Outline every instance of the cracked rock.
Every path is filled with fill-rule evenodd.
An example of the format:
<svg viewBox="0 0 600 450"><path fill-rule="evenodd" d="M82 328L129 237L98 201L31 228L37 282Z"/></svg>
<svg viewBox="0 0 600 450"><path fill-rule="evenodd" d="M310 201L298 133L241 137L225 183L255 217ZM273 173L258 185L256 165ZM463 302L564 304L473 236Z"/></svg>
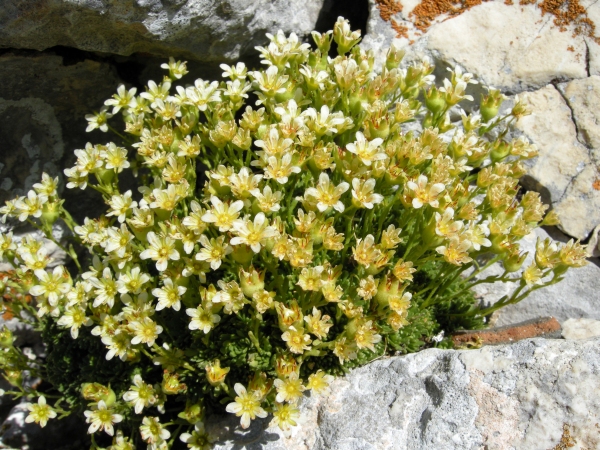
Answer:
<svg viewBox="0 0 600 450"><path fill-rule="evenodd" d="M522 181L527 188L540 192L545 202L550 203L558 215L561 223L559 227L567 234L581 240L586 239L591 232L600 222L600 191L594 188L599 169L593 158L593 152L578 141L576 128L571 110L560 92L552 84L536 91L523 93L520 97L532 110L532 114L519 119L515 126L523 133L539 148L539 156L527 162L527 174ZM591 116L589 112L585 117Z"/></svg>
<svg viewBox="0 0 600 450"><path fill-rule="evenodd" d="M303 425L293 432L291 437L285 438L274 428L268 428L268 419L254 422L249 430L241 431L235 417L213 418L207 428L217 440L215 449L313 450L418 449L460 450L485 448L491 450L534 449L550 449L560 442L565 425L580 448L600 448L600 429L594 425L600 420L600 339L578 341L533 339L512 344L462 351L429 349L416 354L379 360L355 370L333 382L331 393L327 398L305 397L302 407Z"/></svg>

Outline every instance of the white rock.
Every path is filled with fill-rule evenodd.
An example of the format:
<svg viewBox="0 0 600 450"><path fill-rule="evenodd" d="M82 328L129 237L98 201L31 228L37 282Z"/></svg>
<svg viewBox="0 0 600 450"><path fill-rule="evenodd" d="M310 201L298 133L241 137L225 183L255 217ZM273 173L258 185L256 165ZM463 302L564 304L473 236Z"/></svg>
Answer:
<svg viewBox="0 0 600 450"><path fill-rule="evenodd" d="M539 156L527 162L527 174L523 181L526 187L539 191L546 201L550 201L557 213L561 222L560 228L569 235L584 240L600 222L600 191L595 190L593 186L597 176L597 167L592 157L592 152L577 140L577 131L571 115L571 110L558 90L552 84L536 91L523 93L520 97L532 110L532 114L519 119L516 124L517 129L523 132L539 148Z"/></svg>
<svg viewBox="0 0 600 450"><path fill-rule="evenodd" d="M562 336L566 339L586 339L600 336L600 321L591 319L582 318L578 319L569 319L563 322L562 327Z"/></svg>
<svg viewBox="0 0 600 450"><path fill-rule="evenodd" d="M600 375L597 369L600 359L600 340L578 341L532 339L513 344L465 351L447 351L431 349L410 355L380 360L352 371L348 375L333 382L331 395L326 398L306 398L301 408L305 423L287 439L272 427L267 429L268 419L255 422L248 431L242 432L234 424L240 420L230 417L209 419L207 429L219 438L214 448L220 450L245 447L269 450L300 449L323 450L461 449L549 449L557 445L561 439L564 424L568 424L570 433L581 448L600 448L600 431L594 426L600 419Z"/></svg>
<svg viewBox="0 0 600 450"><path fill-rule="evenodd" d="M444 64L453 66L458 64L488 85L513 93L541 87L555 80L587 77L586 57L587 53L586 42L582 36L573 36L572 29L562 33L553 23L554 15L542 15L541 9L535 5L507 5L502 1L491 1L480 4L455 17L441 17L435 20L429 30L411 46L406 38L398 39L390 23L383 21L379 15L375 2L371 0L371 14L367 28L368 32L363 45L374 50L381 64L385 51L393 42L407 48L407 60L427 55ZM401 25L411 26L409 12L413 7L413 1L406 3L407 10L395 15L396 20L409 19Z"/></svg>
<svg viewBox="0 0 600 450"><path fill-rule="evenodd" d="M600 105L600 76L592 76L587 78L575 80L559 85L569 106L572 110L573 118L578 130L578 137L581 142L595 150L596 158L600 157L600 110L597 105Z"/></svg>
<svg viewBox="0 0 600 450"><path fill-rule="evenodd" d="M176 55L204 61L237 60L241 55L254 54L254 46L264 44L266 32L275 32L280 28L288 33L293 31L300 35L307 35L314 28L324 0L280 0L275 2L268 0L204 0L170 1L150 0L130 2L103 2L95 0L83 0L75 2L67 0L58 0L50 2L35 0L25 3L10 0L3 3L3 14L0 20L0 47L33 49L42 50L59 45L78 48L84 50L126 55L142 52L164 56Z"/></svg>

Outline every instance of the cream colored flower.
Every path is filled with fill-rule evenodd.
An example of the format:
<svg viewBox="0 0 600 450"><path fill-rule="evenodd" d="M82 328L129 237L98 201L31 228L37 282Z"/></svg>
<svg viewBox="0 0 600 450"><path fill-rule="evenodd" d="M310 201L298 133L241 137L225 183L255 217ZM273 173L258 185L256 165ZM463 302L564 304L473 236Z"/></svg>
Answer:
<svg viewBox="0 0 600 450"><path fill-rule="evenodd" d="M297 403L300 399L304 390L306 389L302 384L302 380L298 376L298 372L292 372L286 379L276 379L274 382L277 392L276 401L280 403L286 402L291 403Z"/></svg>
<svg viewBox="0 0 600 450"><path fill-rule="evenodd" d="M207 334L220 322L221 318L218 314L214 314L210 309L200 305L195 308L190 308L186 309L186 314L191 317L189 325L189 330L200 330Z"/></svg>
<svg viewBox="0 0 600 450"><path fill-rule="evenodd" d="M181 307L180 297L187 291L186 287L174 284L172 278L165 278L163 281L163 287L152 290L153 295L158 298L158 302L155 308L157 311L169 307L176 311L179 311Z"/></svg>
<svg viewBox="0 0 600 450"><path fill-rule="evenodd" d="M150 247L143 251L140 255L140 259L151 259L155 261L157 270L161 272L166 270L168 265L168 260L180 260L180 253L175 249L176 241L167 236L159 236L153 232L149 232L147 236L148 243Z"/></svg>
<svg viewBox="0 0 600 450"><path fill-rule="evenodd" d="M227 412L232 413L241 418L241 426L245 429L250 426L250 421L255 419L256 417L263 418L267 417L267 413L260 405L260 397L253 392L248 393L246 389L241 383L235 383L234 388L237 395L234 402L229 403L226 408Z"/></svg>
<svg viewBox="0 0 600 450"><path fill-rule="evenodd" d="M422 207L423 205L428 204L435 208L439 206L438 196L445 190L445 186L441 183L429 184L428 179L425 175L419 175L416 181L407 181L406 187L413 192L415 196L412 200L412 206L417 209Z"/></svg>
<svg viewBox="0 0 600 450"><path fill-rule="evenodd" d="M303 327L298 329L293 326L290 326L287 331L283 333L281 337L286 343L291 352L298 354L303 354L305 350L310 350L310 345L312 341L309 335L304 333Z"/></svg>
<svg viewBox="0 0 600 450"><path fill-rule="evenodd" d="M232 248L229 244L225 244L225 236L220 236L215 239L210 239L203 234L200 238L200 243L203 247L195 256L196 260L209 262L212 269L217 270L221 265L223 259L234 250Z"/></svg>
<svg viewBox="0 0 600 450"><path fill-rule="evenodd" d="M317 202L317 208L322 212L326 211L328 208L332 207L340 213L344 211L345 207L343 203L340 200L341 195L347 191L349 187L349 183L343 182L336 186L331 182L327 173L322 173L320 174L318 183L316 187L306 189L305 193L305 197L314 197Z"/></svg>
<svg viewBox="0 0 600 450"><path fill-rule="evenodd" d="M152 385L145 383L140 375L136 374L133 380L134 385L129 388L131 389L123 394L123 399L134 407L135 414L141 414L144 408L154 405L157 399L155 391Z"/></svg>
<svg viewBox="0 0 600 450"><path fill-rule="evenodd" d="M381 195L374 192L376 181L373 177L365 181L357 178L352 179L352 195L354 204L360 208L372 209L374 205L382 202L384 197Z"/></svg>
<svg viewBox="0 0 600 450"><path fill-rule="evenodd" d="M26 407L30 412L25 419L25 423L30 423L34 422L40 425L42 428L46 426L48 420L57 417L57 414L50 405L48 405L44 396L43 395L38 398L37 404L26 403Z"/></svg>
<svg viewBox="0 0 600 450"><path fill-rule="evenodd" d="M374 161L383 160L387 158L387 155L380 148L383 142L382 138L376 138L371 141L367 141L367 140L362 132L358 131L356 134L356 141L353 143L346 144L346 150L354 154L367 166L371 166Z"/></svg>
<svg viewBox="0 0 600 450"><path fill-rule="evenodd" d="M263 212L259 212L254 218L254 222L246 219L240 220L235 220L232 225L233 232L237 235L230 240L231 245L235 245L244 244L250 246L255 253L259 253L261 246L265 245L267 239L277 236L278 232L274 227L270 226Z"/></svg>
<svg viewBox="0 0 600 450"><path fill-rule="evenodd" d="M84 415L86 416L86 422L91 424L88 430L89 435L98 431L104 431L112 437L114 434L114 429L113 424L121 422L123 419L122 415L114 413L112 409L109 409L103 400L100 400L97 405L97 409L84 411Z"/></svg>
<svg viewBox="0 0 600 450"><path fill-rule="evenodd" d="M208 223L213 223L222 232L229 231L232 227L235 220L239 217L239 213L244 206L243 200L238 200L230 204L223 203L218 197L212 196L210 200L213 207L202 216L202 220Z"/></svg>

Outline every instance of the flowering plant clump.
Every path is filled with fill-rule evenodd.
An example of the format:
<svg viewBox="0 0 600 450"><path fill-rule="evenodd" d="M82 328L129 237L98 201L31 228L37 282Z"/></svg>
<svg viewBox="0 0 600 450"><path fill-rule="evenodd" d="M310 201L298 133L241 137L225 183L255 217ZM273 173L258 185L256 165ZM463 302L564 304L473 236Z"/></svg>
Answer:
<svg viewBox="0 0 600 450"><path fill-rule="evenodd" d="M35 399L26 421L45 422L81 411L89 424L93 448L134 449L146 443L150 449L168 448L177 443L193 449L209 449L212 441L203 424L206 411L226 411L239 417L244 429L255 419L267 417L287 435L299 422L299 402L305 391L326 395L332 376L389 352L410 353L426 346L452 346L445 334L459 328L481 328L490 313L560 279L567 269L585 264L585 249L573 241L560 247L549 240L539 240L533 264L521 271L525 258L518 241L538 226L556 221L534 191L519 195L518 180L524 172L522 161L535 156L537 150L525 138L507 139L510 124L528 111L519 101L503 115L498 115L504 96L492 87L482 98L479 113L467 114L456 106L463 100L474 100L465 92L473 77L457 68L438 87L427 60L400 68L403 52L392 47L381 71L375 71L373 54L356 46L361 37L340 17L330 33L312 33L317 49L281 32L271 36L268 47L258 47L267 69L251 71L242 63L223 67L225 82L197 80L186 86L179 81L187 72L184 62L162 64L169 74L158 84L150 81L144 93L122 86L99 113L88 116L88 130L114 131L117 141L76 150L76 166L65 170L69 188L100 191L108 209L105 214L77 225L57 195L58 180L46 175L26 196L10 201L0 210L4 215L40 228L51 240L54 221L61 220L73 231L73 244L63 247L73 262L49 269L51 261L40 241L7 233L0 236L0 253L15 269L2 282L2 289L14 295L2 307L41 330L48 352L44 360L25 358L8 329L2 330L0 364L16 395ZM479 307L469 289L477 283L516 280L516 291L488 308ZM137 190L121 189L122 172L131 170L140 182ZM477 277L485 268L501 260L505 273L481 279ZM48 381L35 389L22 383L24 372ZM124 122L124 132L116 130L118 114ZM328 57L333 41L339 56ZM451 123L451 111L463 120Z"/></svg>

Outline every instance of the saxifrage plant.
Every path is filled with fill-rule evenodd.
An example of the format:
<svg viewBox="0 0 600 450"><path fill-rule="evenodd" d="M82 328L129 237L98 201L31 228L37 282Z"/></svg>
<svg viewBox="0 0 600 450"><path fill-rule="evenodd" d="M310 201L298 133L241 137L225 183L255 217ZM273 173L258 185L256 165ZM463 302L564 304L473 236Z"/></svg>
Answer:
<svg viewBox="0 0 600 450"><path fill-rule="evenodd" d="M93 448L132 449L146 443L149 449L169 448L181 440L190 449L210 448L211 438L202 425L206 412L225 410L238 416L244 429L256 418L273 414L272 423L288 434L298 421L303 391L325 394L333 376L385 354L414 352L426 346L451 347L447 334L459 328L482 328L488 315L503 306L520 301L532 291L559 281L567 269L585 264L585 251L577 242L559 246L547 239L538 241L533 263L520 272L525 259L518 242L538 225L556 223L536 192L519 193L518 180L525 172L522 162L538 153L525 138L509 139L509 126L528 111L520 101L500 115L503 94L492 88L482 97L478 113L467 114L456 105L472 98L465 92L473 77L457 68L437 87L428 60L400 67L403 51L390 48L383 69L374 70L374 54L357 46L361 36L340 17L331 33L313 33L315 48L281 32L271 36L268 47L258 47L267 69L248 71L244 63L223 67L225 81L180 83L187 70L184 62L162 64L169 74L159 84L150 81L144 93L122 86L99 113L88 116L88 130L113 131L117 141L76 150L76 165L65 170L69 189L93 189L101 193L108 212L77 225L57 195L58 179L45 176L26 196L10 201L1 209L5 219L27 221L53 241L52 225L60 219L73 231L72 243L59 242L72 261L54 268L41 241L8 233L0 235L0 255L15 268L2 277L3 309L40 330L48 350L45 359L25 356L8 329L2 329L0 365L16 396L33 398L27 420L40 423L75 412L86 415ZM478 283L510 280L519 283L513 294L486 308L480 307L469 290ZM136 191L119 188L123 171L132 171L140 185ZM505 273L480 279L478 275L493 263L502 262ZM46 381L36 387L23 383L23 374ZM333 40L339 56L328 57ZM451 123L450 112L463 117Z"/></svg>

